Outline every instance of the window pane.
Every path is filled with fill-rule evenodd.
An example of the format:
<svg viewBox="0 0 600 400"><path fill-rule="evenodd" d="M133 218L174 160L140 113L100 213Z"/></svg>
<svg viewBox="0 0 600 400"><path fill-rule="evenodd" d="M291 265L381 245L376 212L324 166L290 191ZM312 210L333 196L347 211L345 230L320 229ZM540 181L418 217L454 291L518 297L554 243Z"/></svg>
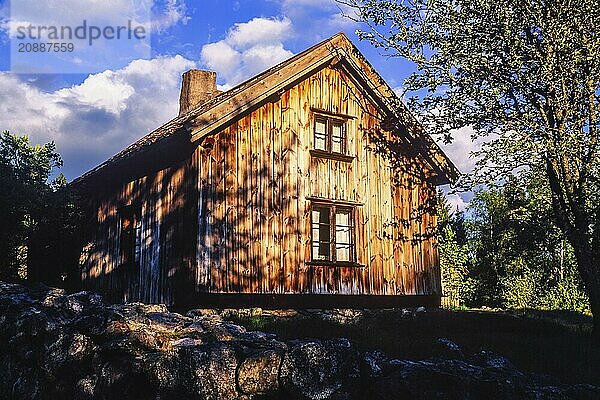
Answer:
<svg viewBox="0 0 600 400"><path fill-rule="evenodd" d="M336 243L341 244L351 244L350 227L344 227L336 226Z"/></svg>
<svg viewBox="0 0 600 400"><path fill-rule="evenodd" d="M350 254L350 245L336 245L336 260L339 261L351 261Z"/></svg>
<svg viewBox="0 0 600 400"><path fill-rule="evenodd" d="M341 209L343 210L336 211L336 228L335 226L336 234L336 261L353 261L353 224L351 211Z"/></svg>
<svg viewBox="0 0 600 400"><path fill-rule="evenodd" d="M332 147L331 152L342 153L344 152L344 144L345 138L343 128L343 124L338 122L332 122Z"/></svg>
<svg viewBox="0 0 600 400"><path fill-rule="evenodd" d="M334 136L341 137L342 135L342 124L334 122L333 124L332 122L332 135Z"/></svg>
<svg viewBox="0 0 600 400"><path fill-rule="evenodd" d="M315 149L322 150L326 150L326 136L323 135L323 136L315 134L315 143L314 145Z"/></svg>
<svg viewBox="0 0 600 400"><path fill-rule="evenodd" d="M326 125L325 121L317 120L315 123L315 133L325 134L325 129Z"/></svg>
<svg viewBox="0 0 600 400"><path fill-rule="evenodd" d="M336 214L336 225L340 225L349 226L350 224L350 212L348 211L337 211Z"/></svg>
<svg viewBox="0 0 600 400"><path fill-rule="evenodd" d="M327 145L326 144L327 140L326 129L326 125L325 121L317 120L315 122L314 148L320 150L326 150Z"/></svg>
<svg viewBox="0 0 600 400"><path fill-rule="evenodd" d="M326 258L322 258L319 253L320 248L318 243L316 242L313 243L313 248L312 259L315 260L326 260Z"/></svg>
<svg viewBox="0 0 600 400"><path fill-rule="evenodd" d="M320 209L316 208L317 209L313 209L312 214L312 221L313 225L318 223L319 221L320 223L320 217L321 213Z"/></svg>
<svg viewBox="0 0 600 400"><path fill-rule="evenodd" d="M330 219L329 221L330 212L329 208L322 207L320 208L313 209L312 214L312 258L315 260L331 260L331 242Z"/></svg>
<svg viewBox="0 0 600 400"><path fill-rule="evenodd" d="M139 218L137 221L136 219L135 236L135 246L134 259L136 262L140 261L141 255L141 246L142 226L141 221Z"/></svg>
<svg viewBox="0 0 600 400"><path fill-rule="evenodd" d="M342 153L342 144L341 139L334 136L333 138L332 136L332 144L331 151L337 153Z"/></svg>

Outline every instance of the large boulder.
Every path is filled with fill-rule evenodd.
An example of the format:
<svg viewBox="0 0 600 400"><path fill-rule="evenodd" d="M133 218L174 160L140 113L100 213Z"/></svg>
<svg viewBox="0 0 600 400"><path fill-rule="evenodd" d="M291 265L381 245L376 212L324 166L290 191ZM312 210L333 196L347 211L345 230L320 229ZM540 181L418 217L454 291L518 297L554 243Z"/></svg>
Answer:
<svg viewBox="0 0 600 400"><path fill-rule="evenodd" d="M311 340L291 341L289 351L285 354L282 365L280 379L282 388L298 398L303 398L315 400L328 398L334 394L343 391L359 375L358 360L356 352L352 347L349 341L345 339L323 341Z"/></svg>

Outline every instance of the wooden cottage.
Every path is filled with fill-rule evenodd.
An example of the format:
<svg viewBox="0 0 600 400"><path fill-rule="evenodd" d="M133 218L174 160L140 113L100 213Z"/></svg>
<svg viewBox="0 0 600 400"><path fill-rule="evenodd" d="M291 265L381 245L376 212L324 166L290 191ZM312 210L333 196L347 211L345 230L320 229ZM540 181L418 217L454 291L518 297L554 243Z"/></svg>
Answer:
<svg viewBox="0 0 600 400"><path fill-rule="evenodd" d="M72 183L81 195L88 213L80 264L83 287L101 292L114 301L137 301L180 305L290 307L384 307L440 304L440 272L435 237L436 217L432 207L436 186L454 180L458 171L407 110L394 93L344 34L340 33L223 93L216 89L216 73L193 70L184 74L180 102L180 115L144 137Z"/></svg>

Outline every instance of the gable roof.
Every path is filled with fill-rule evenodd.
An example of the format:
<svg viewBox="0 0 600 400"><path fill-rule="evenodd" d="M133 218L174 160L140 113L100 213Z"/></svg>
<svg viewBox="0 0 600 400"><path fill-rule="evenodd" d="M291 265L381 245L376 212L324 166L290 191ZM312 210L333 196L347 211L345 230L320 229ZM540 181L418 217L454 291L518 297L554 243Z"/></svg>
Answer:
<svg viewBox="0 0 600 400"><path fill-rule="evenodd" d="M101 164L72 181L71 185L77 185L95 176L100 175L111 167L150 149L156 144L184 130L189 136L190 143L198 142L217 131L221 127L270 98L276 98L279 94L322 67L333 64L340 65L346 69L359 85L367 90L375 102L382 107L385 115L398 126L403 127L402 132L408 141L438 175L437 184L449 183L457 179L459 171L408 110L392 89L375 70L344 33L338 33L333 36L265 71L177 117L151 132Z"/></svg>

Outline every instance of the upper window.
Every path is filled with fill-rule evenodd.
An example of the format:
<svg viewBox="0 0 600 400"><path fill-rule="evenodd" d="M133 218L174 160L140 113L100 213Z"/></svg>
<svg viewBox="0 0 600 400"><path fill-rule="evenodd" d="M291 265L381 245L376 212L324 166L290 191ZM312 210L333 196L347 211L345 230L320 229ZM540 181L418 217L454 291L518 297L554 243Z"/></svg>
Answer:
<svg viewBox="0 0 600 400"><path fill-rule="evenodd" d="M322 261L336 263L356 263L355 252L354 221L354 210L352 207L331 205L327 204L314 204L312 208L312 262Z"/></svg>
<svg viewBox="0 0 600 400"><path fill-rule="evenodd" d="M342 154L346 154L346 124L344 120L336 118L319 115L315 117L314 138L314 149L331 153Z"/></svg>
<svg viewBox="0 0 600 400"><path fill-rule="evenodd" d="M130 205L125 207L124 207L119 211L120 219L120 234L119 239L121 260L122 264L139 264L141 253L141 238L142 228L139 208Z"/></svg>

